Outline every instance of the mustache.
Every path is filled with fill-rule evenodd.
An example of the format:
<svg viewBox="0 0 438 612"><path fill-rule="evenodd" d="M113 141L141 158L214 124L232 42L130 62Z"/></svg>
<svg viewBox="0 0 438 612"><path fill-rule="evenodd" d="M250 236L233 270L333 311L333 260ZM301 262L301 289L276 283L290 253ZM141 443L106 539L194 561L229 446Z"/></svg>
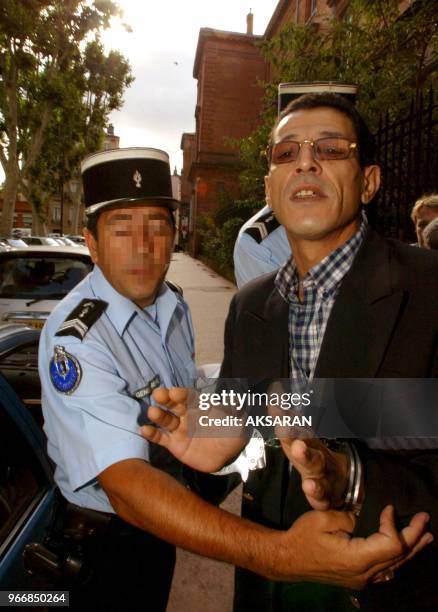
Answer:
<svg viewBox="0 0 438 612"><path fill-rule="evenodd" d="M298 178L293 178L287 186L287 188L290 193L294 193L304 188L313 188L317 191L321 193L326 193L326 186L322 180L320 180L316 177L308 178L310 177L300 177Z"/></svg>

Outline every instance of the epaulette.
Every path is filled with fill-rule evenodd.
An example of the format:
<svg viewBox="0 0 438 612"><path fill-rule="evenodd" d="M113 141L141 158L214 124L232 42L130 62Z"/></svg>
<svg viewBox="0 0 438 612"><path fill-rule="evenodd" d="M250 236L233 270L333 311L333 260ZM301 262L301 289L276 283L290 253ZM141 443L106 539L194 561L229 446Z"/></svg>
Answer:
<svg viewBox="0 0 438 612"><path fill-rule="evenodd" d="M166 279L165 282L169 288L170 289L174 292L180 294L182 297L183 295L183 290L180 286L173 282Z"/></svg>
<svg viewBox="0 0 438 612"><path fill-rule="evenodd" d="M251 225L244 230L244 232L252 237L257 243L261 243L271 233L280 226L280 224L274 215L272 211L268 211L264 214Z"/></svg>
<svg viewBox="0 0 438 612"><path fill-rule="evenodd" d="M83 299L68 316L64 322L59 328L55 335L56 336L74 336L82 340L93 325L100 317L107 307L108 303L104 301L95 299Z"/></svg>

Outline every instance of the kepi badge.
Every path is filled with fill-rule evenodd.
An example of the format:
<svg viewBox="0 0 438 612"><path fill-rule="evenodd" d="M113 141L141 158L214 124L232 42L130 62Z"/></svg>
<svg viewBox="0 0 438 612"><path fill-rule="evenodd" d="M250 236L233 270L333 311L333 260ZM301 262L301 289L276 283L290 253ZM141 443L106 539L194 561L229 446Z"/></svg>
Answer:
<svg viewBox="0 0 438 612"><path fill-rule="evenodd" d="M69 353L65 351L64 347L57 345L54 349L54 355L51 359L49 369L51 382L56 389L62 393L71 394L76 390L80 383L82 376L82 371L79 363L77 359Z"/></svg>

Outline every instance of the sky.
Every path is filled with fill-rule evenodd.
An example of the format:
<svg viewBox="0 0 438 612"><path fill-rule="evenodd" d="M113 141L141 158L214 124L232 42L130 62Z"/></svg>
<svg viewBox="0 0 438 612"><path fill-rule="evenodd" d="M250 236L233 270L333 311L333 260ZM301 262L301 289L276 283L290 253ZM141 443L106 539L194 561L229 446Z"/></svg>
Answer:
<svg viewBox="0 0 438 612"><path fill-rule="evenodd" d="M250 9L254 15L254 34L263 34L279 0L119 0L118 4L123 10L123 21L131 26L132 32L128 33L116 22L102 37L106 49L119 49L129 61L136 81L125 91L123 108L111 114L110 121L114 126L115 134L120 136L120 147L149 146L164 149L170 156L172 171L175 165L179 172L182 166L181 137L183 132L195 132L196 81L193 77L193 67L200 27L204 27L246 33L246 16Z"/></svg>

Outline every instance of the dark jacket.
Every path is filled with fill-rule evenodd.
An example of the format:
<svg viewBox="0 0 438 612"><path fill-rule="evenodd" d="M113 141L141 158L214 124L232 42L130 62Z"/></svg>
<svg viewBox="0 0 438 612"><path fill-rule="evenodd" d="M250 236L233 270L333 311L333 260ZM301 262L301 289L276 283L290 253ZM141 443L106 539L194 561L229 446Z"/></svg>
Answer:
<svg viewBox="0 0 438 612"><path fill-rule="evenodd" d="M438 302L438 254L382 238L370 230L350 270L344 279L328 322L315 372L315 378L415 378L436 377L438 370L437 342ZM424 510L430 513L435 542L396 573L396 577L389 582L369 587L359 594L343 589L310 584L272 583L246 571L237 570L235 604L238 611L320 610L338 612L343 609L356 610L358 601L362 610L399 610L414 611L438 609L438 557L436 545L438 541L438 453L433 451L374 452L359 440L358 445L365 471L366 498L357 526L357 535L367 535L378 529L380 512L387 503L394 503L401 526L406 524L415 512ZM274 283L276 272L253 281L237 293L231 304L225 331L225 354L221 372L221 378L246 377L252 385L267 378L289 378L288 306L276 289ZM280 448L268 448L268 464L265 469L252 472L244 490L242 516L275 528L287 528L308 506L295 472L290 473L288 463ZM430 410L438 410L437 403Z"/></svg>

